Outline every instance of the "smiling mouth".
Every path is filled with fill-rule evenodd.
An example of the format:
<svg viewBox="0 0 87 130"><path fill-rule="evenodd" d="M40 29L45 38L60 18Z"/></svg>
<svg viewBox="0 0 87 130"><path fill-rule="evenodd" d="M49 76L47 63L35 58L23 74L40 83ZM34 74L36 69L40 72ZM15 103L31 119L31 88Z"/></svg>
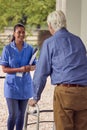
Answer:
<svg viewBox="0 0 87 130"><path fill-rule="evenodd" d="M19 37L19 39L24 39L24 37Z"/></svg>

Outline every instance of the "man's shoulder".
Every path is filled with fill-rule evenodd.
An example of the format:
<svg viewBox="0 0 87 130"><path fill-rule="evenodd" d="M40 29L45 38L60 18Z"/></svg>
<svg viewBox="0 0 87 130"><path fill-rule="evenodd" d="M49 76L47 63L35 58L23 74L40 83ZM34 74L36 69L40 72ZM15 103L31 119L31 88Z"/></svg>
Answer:
<svg viewBox="0 0 87 130"><path fill-rule="evenodd" d="M79 39L81 39L79 35L78 37L78 35L68 31L68 34L72 37Z"/></svg>
<svg viewBox="0 0 87 130"><path fill-rule="evenodd" d="M54 41L55 37L54 39L54 36L52 36L48 38L44 41L46 44L49 44Z"/></svg>

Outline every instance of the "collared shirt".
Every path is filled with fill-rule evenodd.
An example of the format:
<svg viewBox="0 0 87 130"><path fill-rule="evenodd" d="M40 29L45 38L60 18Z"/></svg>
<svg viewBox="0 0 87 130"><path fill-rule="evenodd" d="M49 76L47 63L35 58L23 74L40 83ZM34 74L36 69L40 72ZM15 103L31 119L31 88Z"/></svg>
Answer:
<svg viewBox="0 0 87 130"><path fill-rule="evenodd" d="M4 94L6 98L21 99L27 99L31 97L32 97L33 92L32 87L33 83L32 85L32 80L30 74L31 73L23 73L22 78L21 76L17 76L17 73L8 74L7 72L4 85ZM3 49L2 55L1 58L0 64L6 66L13 68L18 68L22 66L28 65L32 55L33 51L33 47L24 42L23 47L21 51L18 50L14 42L15 41L11 42L8 46L7 44Z"/></svg>
<svg viewBox="0 0 87 130"><path fill-rule="evenodd" d="M58 31L51 37L44 41L40 54L40 56L37 64L36 69L34 76L33 82L34 86L34 98L37 100L39 100L42 92L45 86L47 78L49 75L51 78L51 83L54 85L64 83L68 84L72 84L87 85L87 62L86 51L85 47L83 43L79 37L74 35L64 28L63 28Z"/></svg>

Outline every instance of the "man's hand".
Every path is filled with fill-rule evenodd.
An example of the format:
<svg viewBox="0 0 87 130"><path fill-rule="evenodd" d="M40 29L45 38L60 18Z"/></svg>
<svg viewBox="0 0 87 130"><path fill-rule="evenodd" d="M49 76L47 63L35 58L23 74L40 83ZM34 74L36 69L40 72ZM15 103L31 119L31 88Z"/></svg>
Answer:
<svg viewBox="0 0 87 130"><path fill-rule="evenodd" d="M36 103L37 105L37 101L33 99L29 99L29 105L34 107L35 105Z"/></svg>

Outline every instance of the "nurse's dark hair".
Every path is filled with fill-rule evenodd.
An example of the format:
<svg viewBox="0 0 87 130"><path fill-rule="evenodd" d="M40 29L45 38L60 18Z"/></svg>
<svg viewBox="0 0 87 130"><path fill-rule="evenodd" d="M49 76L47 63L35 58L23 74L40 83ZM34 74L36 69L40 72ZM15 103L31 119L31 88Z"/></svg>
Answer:
<svg viewBox="0 0 87 130"><path fill-rule="evenodd" d="M23 24L19 23L17 23L14 27L14 31L13 29L14 33L18 27L23 27L25 30L25 26ZM15 40L14 34L11 41L11 42Z"/></svg>

